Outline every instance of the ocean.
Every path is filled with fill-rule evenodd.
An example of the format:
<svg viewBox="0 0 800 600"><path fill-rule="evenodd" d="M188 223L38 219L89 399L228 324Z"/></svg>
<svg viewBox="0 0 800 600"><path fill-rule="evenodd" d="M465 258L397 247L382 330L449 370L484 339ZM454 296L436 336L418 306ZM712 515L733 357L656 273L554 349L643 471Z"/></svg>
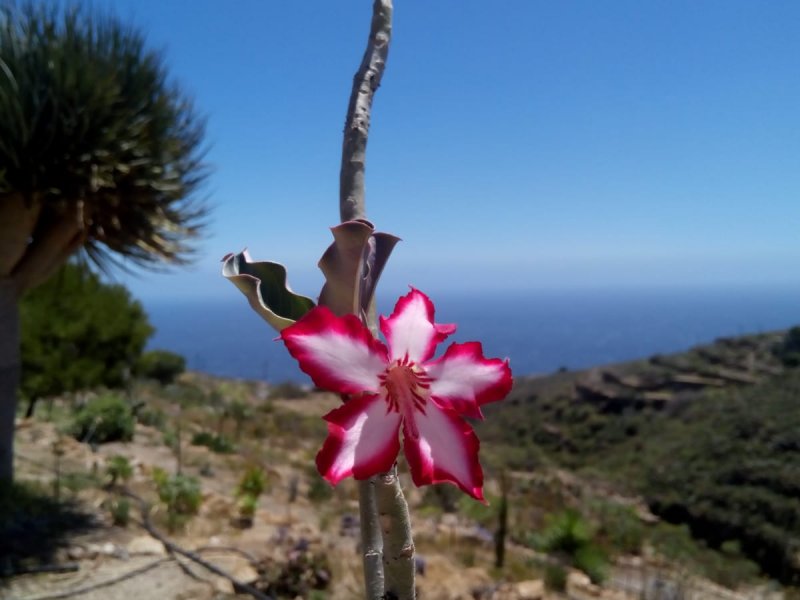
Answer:
<svg viewBox="0 0 800 600"><path fill-rule="evenodd" d="M574 290L502 293L453 293L434 296L437 322L457 323L458 330L447 342L482 341L486 357L509 357L515 376L553 372L560 368L575 369L681 351L716 338L786 328L800 323L800 288L728 288L706 289L642 289ZM143 302L156 331L148 347L175 351L186 357L189 368L227 377L280 381L308 382L308 378L299 370L280 342L274 340L276 333L251 310L243 296L231 286L229 298L210 300L151 300ZM379 311L383 314L390 312L394 302L379 297Z"/></svg>

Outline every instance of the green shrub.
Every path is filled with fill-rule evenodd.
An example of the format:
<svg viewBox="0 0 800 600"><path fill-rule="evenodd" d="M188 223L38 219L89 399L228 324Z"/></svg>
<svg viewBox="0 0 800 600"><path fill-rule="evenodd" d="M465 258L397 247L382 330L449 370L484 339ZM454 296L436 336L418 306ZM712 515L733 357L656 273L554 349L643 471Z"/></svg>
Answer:
<svg viewBox="0 0 800 600"><path fill-rule="evenodd" d="M549 590L557 592L563 592L566 590L567 578L567 571L563 566L559 565L548 564L545 569L544 574L544 585Z"/></svg>
<svg viewBox="0 0 800 600"><path fill-rule="evenodd" d="M126 482L133 474L133 469L129 461L125 456L117 455L107 458L106 467L106 473L111 479L110 484L113 486L120 482Z"/></svg>
<svg viewBox="0 0 800 600"><path fill-rule="evenodd" d="M22 373L21 392L25 398L32 399L103 386L111 388L122 387L126 382L131 365L141 353L153 330L140 303L134 300L123 286L104 283L86 264L68 263L50 279L25 295L20 304Z"/></svg>
<svg viewBox="0 0 800 600"><path fill-rule="evenodd" d="M166 413L162 409L144 408L136 414L137 420L140 424L156 428L157 429L161 429L166 425L167 419Z"/></svg>
<svg viewBox="0 0 800 600"><path fill-rule="evenodd" d="M71 492L76 493L88 489L100 487L102 483L99 477L91 472L85 471L76 471L61 474L59 480L59 485Z"/></svg>
<svg viewBox="0 0 800 600"><path fill-rule="evenodd" d="M167 510L167 520L169 528L173 530L185 524L188 519L197 513L202 502L202 496L200 484L196 478L180 474L168 475L163 469L155 468L153 478L157 488L157 492L160 500L165 506Z"/></svg>
<svg viewBox="0 0 800 600"><path fill-rule="evenodd" d="M239 510L240 516L244 519L249 520L250 524L252 524L252 520L255 514L258 503L258 497L248 494L245 495L241 496L239 502Z"/></svg>
<svg viewBox="0 0 800 600"><path fill-rule="evenodd" d="M127 526L130 520L130 501L126 498L118 498L111 501L109 508L113 523L115 525L123 527Z"/></svg>
<svg viewBox="0 0 800 600"><path fill-rule="evenodd" d="M595 513L600 523L598 534L604 541L606 546L613 551L625 554L638 554L641 549L645 535L644 526L632 508L609 502L602 502L595 507Z"/></svg>
<svg viewBox="0 0 800 600"><path fill-rule="evenodd" d="M573 559L573 566L586 574L594 584L602 584L607 577L609 568L609 562L608 558L600 548L594 545L588 544L577 549L574 554Z"/></svg>
<svg viewBox="0 0 800 600"><path fill-rule="evenodd" d="M176 430L172 429L168 429L163 432L162 438L164 445L172 449L176 449L178 444L178 435Z"/></svg>
<svg viewBox="0 0 800 600"><path fill-rule="evenodd" d="M593 532L589 523L576 511L572 509L568 509L550 516L544 530L533 537L533 545L539 550L550 553L562 553L569 556L574 556L575 552L591 542Z"/></svg>
<svg viewBox="0 0 800 600"><path fill-rule="evenodd" d="M257 499L264 491L267 485L267 478L265 473L260 467L253 465L246 470L237 487L236 495L240 497L251 496Z"/></svg>
<svg viewBox="0 0 800 600"><path fill-rule="evenodd" d="M176 378L186 370L186 361L184 357L178 354L164 350L151 350L143 353L139 358L135 366L135 372L138 376L155 380L164 385L166 385L174 382Z"/></svg>
<svg viewBox="0 0 800 600"><path fill-rule="evenodd" d="M791 328L787 333L781 343L778 344L774 350L774 354L779 358L784 365L788 367L796 367L800 366L800 326Z"/></svg>
<svg viewBox="0 0 800 600"><path fill-rule="evenodd" d="M224 454L234 452L235 448L232 442L227 437L209 432L205 431L201 431L193 435L191 442L194 445L207 447L214 452Z"/></svg>
<svg viewBox="0 0 800 600"><path fill-rule="evenodd" d="M115 441L130 441L133 437L135 425L135 421L130 405L120 396L110 393L92 399L78 411L74 418L71 428L71 433L76 439L87 442L100 443Z"/></svg>
<svg viewBox="0 0 800 600"><path fill-rule="evenodd" d="M552 554L587 574L594 583L600 583L606 578L608 569L608 559L603 551L594 542L595 531L589 522L579 513L572 509L568 509L551 516L544 530L533 538L534 545L540 550Z"/></svg>

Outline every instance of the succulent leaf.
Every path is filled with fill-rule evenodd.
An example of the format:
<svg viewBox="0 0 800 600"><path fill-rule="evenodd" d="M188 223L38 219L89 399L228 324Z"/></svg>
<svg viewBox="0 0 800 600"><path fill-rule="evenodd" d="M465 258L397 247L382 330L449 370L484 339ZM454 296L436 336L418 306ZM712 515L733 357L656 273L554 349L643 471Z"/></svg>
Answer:
<svg viewBox="0 0 800 600"><path fill-rule="evenodd" d="M360 316L366 312L373 297L378 280L393 249L399 238L387 233L375 232L372 224L365 220L354 220L343 223L332 228L334 241L324 253L318 264L326 279L320 295L320 304L328 306L335 315L353 314Z"/></svg>
<svg viewBox="0 0 800 600"><path fill-rule="evenodd" d="M238 254L228 254L223 259L222 274L238 288L246 297L252 308L273 327L279 332L299 319L315 306L312 299L295 293L288 287L286 270L283 265L269 261L252 262L246 250Z"/></svg>

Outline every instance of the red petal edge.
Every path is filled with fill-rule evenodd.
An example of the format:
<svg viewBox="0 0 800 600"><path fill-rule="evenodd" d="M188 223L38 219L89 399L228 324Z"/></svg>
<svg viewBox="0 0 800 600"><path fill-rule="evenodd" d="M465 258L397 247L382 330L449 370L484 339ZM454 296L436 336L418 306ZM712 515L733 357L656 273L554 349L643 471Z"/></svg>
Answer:
<svg viewBox="0 0 800 600"><path fill-rule="evenodd" d="M424 365L427 370L433 367L443 366L448 360L458 358L466 358L483 365L499 367L498 377L483 388L473 389L474 399L459 397L453 398L443 394L433 396L440 404L470 418L484 419L480 407L485 404L502 400L506 397L511 390L513 383L513 379L508 359L502 359L494 358L488 359L483 356L482 344L478 342L468 342L464 343L452 343L441 357Z"/></svg>
<svg viewBox="0 0 800 600"><path fill-rule="evenodd" d="M389 471L394 463L400 448L399 438L400 414L393 412L387 413L386 401L378 395L353 397L345 404L331 411L323 417L328 423L328 436L316 457L316 465L321 475L334 486L351 475L359 481L377 474ZM373 441L383 442L385 446L381 447L365 448L360 458L356 447L352 461L347 454L355 437L348 439L348 435L364 414L367 420L362 425L362 436L369 426ZM341 464L336 465L339 458Z"/></svg>
<svg viewBox="0 0 800 600"><path fill-rule="evenodd" d="M478 458L480 442L470 425L452 411L436 407L429 404L426 411L433 416L431 411L436 411L448 424L454 428L461 438L462 448L445 448L437 450L447 457L459 453L468 461L468 481L460 481L457 476L449 472L436 463L435 456L430 464L423 456L418 439L414 438L407 423L403 422L403 449L407 460L414 484L418 486L439 483L450 483L455 485L463 491L477 500L486 504L483 493L483 473ZM432 452L436 452L436 448L431 447Z"/></svg>
<svg viewBox="0 0 800 600"><path fill-rule="evenodd" d="M377 391L377 384L373 390L339 372L326 367L303 345L302 338L328 332L332 332L348 338L356 344L360 344L366 352L376 358L375 379L377 383L377 373L381 372L388 361L388 352L386 346L374 337L358 318L351 314L338 317L327 307L317 306L295 323L282 330L280 336L292 356L298 361L300 369L311 377L318 387L342 394L355 394L367 391ZM379 361L381 366L377 368Z"/></svg>
<svg viewBox="0 0 800 600"><path fill-rule="evenodd" d="M410 285L410 292L398 300L390 317L381 316L379 320L381 331L391 347L392 343L392 330L394 321L398 319L409 309L409 305L419 298L424 304L426 317L432 328L429 339L424 350L418 362L423 362L429 359L435 352L436 346L457 330L455 324L438 324L434 322L435 312L434 304L427 295Z"/></svg>

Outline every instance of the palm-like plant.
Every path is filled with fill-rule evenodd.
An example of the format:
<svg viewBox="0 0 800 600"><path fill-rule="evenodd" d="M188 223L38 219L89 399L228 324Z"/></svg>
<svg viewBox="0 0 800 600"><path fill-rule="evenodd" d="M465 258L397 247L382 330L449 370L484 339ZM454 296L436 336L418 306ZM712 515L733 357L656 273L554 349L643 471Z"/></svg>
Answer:
<svg viewBox="0 0 800 600"><path fill-rule="evenodd" d="M111 16L99 17L77 8L25 5L0 0L0 121L0 480L12 478L13 429L19 368L18 299L27 290L46 280L69 256L81 249L102 268L112 265L153 267L165 263L184 263L191 255L189 241L201 232L207 210L197 199L197 190L208 174L202 162L204 126L185 94L169 82L161 57L146 48L141 34Z"/></svg>

